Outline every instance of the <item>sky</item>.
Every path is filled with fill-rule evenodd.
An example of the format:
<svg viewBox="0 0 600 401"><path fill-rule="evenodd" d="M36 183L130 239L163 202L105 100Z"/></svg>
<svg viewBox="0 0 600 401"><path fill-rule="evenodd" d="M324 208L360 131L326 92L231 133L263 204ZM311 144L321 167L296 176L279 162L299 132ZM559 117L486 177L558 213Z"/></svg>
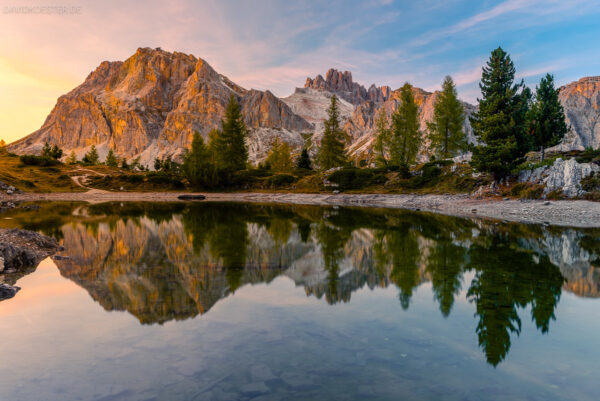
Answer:
<svg viewBox="0 0 600 401"><path fill-rule="evenodd" d="M372 83L396 88L407 82L427 90L437 90L446 74L453 76L461 99L474 103L480 95L478 85L482 67L493 49L501 45L511 56L517 70L517 77L533 88L545 72L553 73L557 84L565 84L585 76L600 75L600 0L506 0L502 1L424 0L336 0L318 1L232 0L114 1L55 0L48 2L32 0L0 0L0 137L10 143L40 128L59 97L78 85L104 60L124 60L134 54L138 47L160 47L164 50L191 53L206 60L218 71L244 87L271 91L280 97L289 95L309 77L324 74L330 68L351 71L355 81L367 86Z"/></svg>

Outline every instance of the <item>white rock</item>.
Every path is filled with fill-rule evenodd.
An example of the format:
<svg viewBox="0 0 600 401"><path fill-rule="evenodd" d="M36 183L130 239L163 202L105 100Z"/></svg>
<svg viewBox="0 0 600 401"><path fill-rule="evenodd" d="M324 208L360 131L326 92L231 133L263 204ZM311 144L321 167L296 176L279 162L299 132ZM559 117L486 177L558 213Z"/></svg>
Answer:
<svg viewBox="0 0 600 401"><path fill-rule="evenodd" d="M585 192L581 186L581 180L594 172L600 171L600 167L591 163L578 163L575 159L563 160L559 157L552 166L546 166L531 170L522 171L519 176L519 182L528 182L534 184L541 184L545 185L544 194L557 190L561 190L565 196L570 197L582 196Z"/></svg>

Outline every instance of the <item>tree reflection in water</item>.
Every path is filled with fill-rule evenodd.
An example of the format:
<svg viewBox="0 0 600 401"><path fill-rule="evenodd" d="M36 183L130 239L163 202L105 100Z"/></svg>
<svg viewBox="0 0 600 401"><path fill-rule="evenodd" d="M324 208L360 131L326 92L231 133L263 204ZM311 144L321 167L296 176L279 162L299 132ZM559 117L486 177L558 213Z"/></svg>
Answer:
<svg viewBox="0 0 600 401"><path fill-rule="evenodd" d="M423 282L431 282L433 296L443 317L450 316L456 298L465 285L467 300L474 305L479 344L491 365L495 366L506 358L511 346L511 336L520 335L524 310L530 307L532 320L542 334L548 332L565 283L562 273L569 274L567 263L557 263L553 249L547 245L563 234L559 229L494 223L396 210L238 204L110 204L69 205L71 211L78 207L78 213L66 214L64 205L57 209L61 214L38 220L40 227L23 217L29 228L55 233L69 252L70 260L56 260L61 273L81 285L107 310L127 310L146 324L189 318L205 313L218 301L248 283L267 282L280 275L286 275L304 287L308 296L323 297L330 304L350 301L353 292L364 287L387 287L391 284L397 288L401 309L409 309L415 289ZM594 248L596 233L580 232L577 244L592 263L599 258ZM466 271L472 273L473 280L464 283Z"/></svg>

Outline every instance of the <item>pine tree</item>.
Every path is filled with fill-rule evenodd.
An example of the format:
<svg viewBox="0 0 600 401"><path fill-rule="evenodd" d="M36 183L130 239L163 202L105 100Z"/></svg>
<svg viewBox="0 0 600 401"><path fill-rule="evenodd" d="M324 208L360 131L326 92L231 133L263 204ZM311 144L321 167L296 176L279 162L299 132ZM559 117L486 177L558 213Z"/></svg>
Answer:
<svg viewBox="0 0 600 401"><path fill-rule="evenodd" d="M303 148L301 153L298 159L296 167L300 169L312 170L312 167L310 157L307 149Z"/></svg>
<svg viewBox="0 0 600 401"><path fill-rule="evenodd" d="M53 159L58 160L63 156L63 151L56 145L54 145L51 149L51 150L50 154Z"/></svg>
<svg viewBox="0 0 600 401"><path fill-rule="evenodd" d="M284 141L280 141L280 139L276 138L273 144L270 152L266 160L266 162L270 165L272 170L280 172L290 171L293 167L291 156L291 151L290 147L288 143Z"/></svg>
<svg viewBox="0 0 600 401"><path fill-rule="evenodd" d="M415 162L421 142L421 133L419 129L418 110L418 106L415 101L412 91L412 87L408 82L401 89L400 99L401 103L392 116L392 130L390 142L390 159L394 164L406 168Z"/></svg>
<svg viewBox="0 0 600 401"><path fill-rule="evenodd" d="M115 152L111 149L110 149L106 157L106 158L105 162L107 166L112 167L117 167L118 165L118 160L114 153Z"/></svg>
<svg viewBox="0 0 600 401"><path fill-rule="evenodd" d="M217 132L211 141L211 148L213 149L216 163L219 168L236 171L245 169L248 161L248 152L245 141L247 134L247 129L243 121L243 117L241 112L241 108L233 94L232 94L225 113L225 118L222 122L222 130Z"/></svg>
<svg viewBox="0 0 600 401"><path fill-rule="evenodd" d="M330 106L327 111L328 115L328 119L324 121L324 132L320 148L317 155L317 159L321 168L326 170L344 165L347 161L347 156L345 152L345 143L347 139L347 134L341 129L339 117L339 109L337 103L337 97L332 95Z"/></svg>
<svg viewBox="0 0 600 401"><path fill-rule="evenodd" d="M6 142L2 139L0 139L0 154L6 153L7 149L6 148Z"/></svg>
<svg viewBox="0 0 600 401"><path fill-rule="evenodd" d="M160 171L162 168L162 163L161 159L155 157L154 166L155 171Z"/></svg>
<svg viewBox="0 0 600 401"><path fill-rule="evenodd" d="M442 89L434 103L434 115L432 121L427 124L428 129L430 133L431 147L438 157L446 159L455 156L460 152L466 150L467 146L466 136L463 127L465 115L463 107L461 103L458 99L456 89L453 81L450 76L446 76L442 85Z"/></svg>
<svg viewBox="0 0 600 401"><path fill-rule="evenodd" d="M94 165L98 164L99 160L99 156L97 151L95 145L92 145L91 149L87 152L82 160L85 163L89 164Z"/></svg>
<svg viewBox="0 0 600 401"><path fill-rule="evenodd" d="M530 110L529 117L529 131L532 136L535 147L540 149L542 162L545 156L545 148L557 145L564 137L568 130L565 120L564 110L558 99L558 91L554 87L554 79L552 75L548 74L541 79L539 87L536 88L536 94L534 102Z"/></svg>
<svg viewBox="0 0 600 401"><path fill-rule="evenodd" d="M389 148L391 136L391 131L388 126L388 120L386 110L382 106L375 121L375 127L377 136L374 148L376 160L376 164L378 165L387 167L388 165L387 155L389 151Z"/></svg>
<svg viewBox="0 0 600 401"><path fill-rule="evenodd" d="M66 164L71 165L77 163L77 157L75 152L73 150L69 155L66 160Z"/></svg>
<svg viewBox="0 0 600 401"><path fill-rule="evenodd" d="M48 158L52 158L52 149L49 143L47 142L45 142L42 151L42 156Z"/></svg>
<svg viewBox="0 0 600 401"><path fill-rule="evenodd" d="M532 91L524 89L523 81L514 85L515 68L510 56L500 47L492 51L490 59L483 68L480 86L482 94L482 99L478 99L479 109L470 119L474 134L482 143L474 148L472 163L478 170L493 173L495 179L499 179L507 175L516 166L522 162L522 158L530 148L530 142L526 134L526 118Z"/></svg>
<svg viewBox="0 0 600 401"><path fill-rule="evenodd" d="M194 133L191 148L185 155L182 167L184 174L192 186L196 188L212 185L214 180L214 168L210 162L210 156L208 148L205 145L202 136L196 131Z"/></svg>

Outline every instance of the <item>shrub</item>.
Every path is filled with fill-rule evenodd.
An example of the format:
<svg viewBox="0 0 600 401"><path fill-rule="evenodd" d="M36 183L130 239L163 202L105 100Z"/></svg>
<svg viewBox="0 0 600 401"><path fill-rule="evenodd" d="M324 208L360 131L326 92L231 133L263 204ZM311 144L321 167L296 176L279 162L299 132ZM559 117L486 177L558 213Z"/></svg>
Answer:
<svg viewBox="0 0 600 401"><path fill-rule="evenodd" d="M360 189L371 185L382 184L386 183L385 169L367 169L345 168L336 171L329 175L328 180L333 183L337 184L340 190Z"/></svg>
<svg viewBox="0 0 600 401"><path fill-rule="evenodd" d="M292 184L298 179L294 176L289 174L277 174L272 176L267 179L267 184L271 187L277 187L286 186Z"/></svg>
<svg viewBox="0 0 600 401"><path fill-rule="evenodd" d="M582 179L581 182L582 189L588 192L599 190L600 190L600 175L595 175L597 174L593 171L590 175Z"/></svg>
<svg viewBox="0 0 600 401"><path fill-rule="evenodd" d="M533 185L521 192L521 197L527 199L541 199L543 194L544 189L544 185Z"/></svg>
<svg viewBox="0 0 600 401"><path fill-rule="evenodd" d="M59 165L60 163L59 161L54 159L50 157L31 155L21 155L20 158L20 162L25 165L45 167Z"/></svg>
<svg viewBox="0 0 600 401"><path fill-rule="evenodd" d="M528 185L524 183L518 183L512 187L510 191L510 195L513 196L518 197L520 196L522 192L528 188Z"/></svg>

